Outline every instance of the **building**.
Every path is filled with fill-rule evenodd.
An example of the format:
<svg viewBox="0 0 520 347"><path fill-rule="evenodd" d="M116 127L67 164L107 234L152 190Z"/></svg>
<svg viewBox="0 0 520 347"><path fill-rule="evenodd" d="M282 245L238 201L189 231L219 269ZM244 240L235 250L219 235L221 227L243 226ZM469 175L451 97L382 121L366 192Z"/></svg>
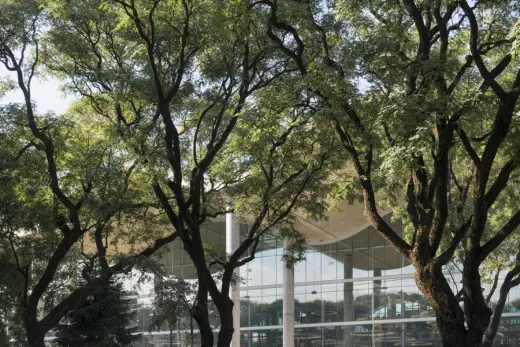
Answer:
<svg viewBox="0 0 520 347"><path fill-rule="evenodd" d="M284 267L281 259L284 252L284 241L270 236L264 237L254 260L239 270L244 283L234 292L241 308L236 324L240 323L240 334L232 346L260 347L295 346L341 346L348 347L441 346L432 309L413 281L414 268L383 239L364 219L361 206L344 206L343 211L331 213L327 222L316 222L300 218L297 228L308 237L309 243L305 261L297 264L293 272ZM520 338L520 290L512 289L495 344L499 346L517 346ZM171 275L189 280L195 277L194 267L178 240L169 245L161 260ZM150 311L145 305L141 305L139 321L144 334L140 346L169 346L168 331L148 332L145 322ZM222 249L226 249L226 220L222 219L207 224L204 233L205 241ZM173 346L189 346L191 339L187 324L180 324L174 335ZM460 288L460 275L455 266L445 269L455 292ZM248 225L241 225L233 229L228 227L227 233L245 234ZM400 225L391 224L398 233L402 232ZM193 345L197 346L198 337L195 332ZM228 250L232 245L233 237L228 240ZM389 221L391 216L388 212L384 217Z"/></svg>

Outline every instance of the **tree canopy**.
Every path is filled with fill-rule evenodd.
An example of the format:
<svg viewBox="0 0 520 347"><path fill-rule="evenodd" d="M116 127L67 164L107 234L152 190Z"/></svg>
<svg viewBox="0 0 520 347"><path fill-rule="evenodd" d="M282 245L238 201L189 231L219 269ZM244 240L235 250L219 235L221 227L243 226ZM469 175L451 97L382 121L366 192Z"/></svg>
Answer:
<svg viewBox="0 0 520 347"><path fill-rule="evenodd" d="M11 264L23 282L17 307L22 317L30 346L42 346L44 334L58 324L77 303L101 291L112 277L126 271L170 241L179 237L197 269L198 287L193 315L199 326L205 347L214 344L208 316L208 293L217 307L221 323L218 345L229 345L232 332L232 304L229 293L235 269L253 259L261 237L267 233L294 234L292 210L303 209L315 216L322 215L326 205L327 167L335 165L330 159L335 140L311 120L310 100L298 99L299 89L280 77L291 72L289 59L282 58L266 34L265 15L243 2L222 3L210 1L1 1L2 13L11 19L2 22L0 59L6 69L14 74L14 87L24 95L24 104L8 104L2 111L7 149L11 154L3 172L10 181L6 186L6 198L20 214L6 213L16 224L6 226ZM242 219L249 222L249 231L243 243L231 255L206 253L200 227L209 220L224 214L230 208ZM64 115L40 114L32 97L31 84L36 76L60 78L68 91L81 97ZM67 281L73 272L85 278L83 268L100 270L85 282ZM131 246L129 253L112 254L112 248L122 244ZM46 305L43 319L38 319L38 306L44 300ZM69 283L66 291L52 291L63 283ZM230 196L233 202L231 207L225 204ZM283 101L272 96L283 93Z"/></svg>
<svg viewBox="0 0 520 347"><path fill-rule="evenodd" d="M385 1L280 2L262 1L256 3L270 13L268 35L285 56L291 58L305 84L304 91L313 94L318 117L328 124L342 144L344 156L350 161L357 185L347 181L345 194L361 194L367 218L382 235L416 267L416 283L436 311L438 325L445 346L490 346L494 337L509 288L519 285L518 242L517 228L520 222L520 210L518 204L518 98L520 94L520 65L516 56L518 48L518 3L514 1L423 1ZM489 267L498 263L507 268L498 304L493 313L488 304L490 295L481 291L483 278L489 277ZM406 228L406 236L402 238L392 230L379 213L377 197L383 198ZM463 284L462 292L454 293L443 273L444 266L453 261L461 263Z"/></svg>
<svg viewBox="0 0 520 347"><path fill-rule="evenodd" d="M518 99L520 91L518 2L510 0L454 1L450 0L352 1L242 0L227 2L204 0L22 0L2 0L0 15L0 60L15 82L2 84L0 92L14 87L24 95L24 103L3 105L0 114L1 243L6 267L16 273L13 294L31 346L42 346L44 334L57 324L76 303L100 291L111 278L131 267L177 237L195 265L198 283L192 314L201 332L203 346L213 346L213 334L209 322L208 295L215 304L221 321L218 346L228 346L232 335L232 301L228 298L235 270L253 259L261 237L270 232L297 239L294 248L299 251L304 240L293 228L294 211L303 211L319 219L333 199L364 200L366 217L383 236L416 267L416 283L433 307L445 346L490 346L509 290L520 283L518 226L520 222L518 154ZM232 210L250 226L245 239L231 255L207 251L201 232L203 224ZM40 114L31 94L32 79L48 76L61 80L67 91L81 98L64 115ZM49 294L68 277L78 261L101 272L79 286L73 285L59 295ZM490 268L506 272L493 313L488 304L492 293L482 293L482 282L494 280ZM463 289L455 294L442 271L453 260L462 266ZM379 214L381 200L405 226L405 237L400 237ZM130 244L130 253L110 254L110 244ZM37 308L45 300L47 315L38 321Z"/></svg>

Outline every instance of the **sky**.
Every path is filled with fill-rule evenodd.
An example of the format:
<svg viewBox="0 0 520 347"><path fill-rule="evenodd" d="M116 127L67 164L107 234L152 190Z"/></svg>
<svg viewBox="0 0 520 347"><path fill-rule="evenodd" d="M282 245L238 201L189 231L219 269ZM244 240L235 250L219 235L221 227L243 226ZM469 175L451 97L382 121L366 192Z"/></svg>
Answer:
<svg viewBox="0 0 520 347"><path fill-rule="evenodd" d="M71 95L67 95L62 91L60 89L60 83L58 80L50 78L44 80L35 78L31 84L31 90L33 102L36 103L37 109L40 112L47 112L51 111L58 114L65 112L73 101L75 100L75 97ZM0 104L23 102L23 96L21 92L17 87L14 90L9 92L0 100ZM0 68L0 78L7 77L14 79L14 75L12 74L8 75L4 70Z"/></svg>

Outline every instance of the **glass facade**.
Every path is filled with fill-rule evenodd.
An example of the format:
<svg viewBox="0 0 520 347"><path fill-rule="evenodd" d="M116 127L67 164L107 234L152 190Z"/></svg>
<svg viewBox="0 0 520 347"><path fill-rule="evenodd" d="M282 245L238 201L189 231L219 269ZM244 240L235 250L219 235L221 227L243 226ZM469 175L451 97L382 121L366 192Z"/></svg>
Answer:
<svg viewBox="0 0 520 347"><path fill-rule="evenodd" d="M402 346L441 346L432 308L417 288L413 279L414 269L373 228L369 227L341 240L332 239L321 244L311 244L306 252L306 260L296 265L294 273L295 325L295 346L391 347ZM267 235L259 246L255 259L239 269L243 281L240 290L240 346L253 347L283 347L283 241ZM520 346L520 290L516 288L511 291L494 346ZM137 346L169 346L170 331L150 331L151 307L151 298L137 300L138 314L136 321L143 334ZM162 256L162 260L170 275L192 280L196 275L189 259L178 241L169 245L167 250ZM171 336L174 346L190 346L193 337L193 345L197 346L200 339L196 331L190 332L189 318L183 317ZM225 250L225 223L215 223L205 231L206 241ZM460 288L460 274L446 270L448 280L456 293ZM241 232L245 233L247 227L241 226ZM214 323L217 329L219 321L215 318ZM491 302L497 300L497 293ZM399 226L393 226L399 232Z"/></svg>
<svg viewBox="0 0 520 347"><path fill-rule="evenodd" d="M433 309L416 286L413 278L414 268L401 256L372 228L368 228L346 239L322 245L311 245L306 253L306 260L295 266L295 346L372 346L442 346L436 326ZM253 261L242 268L240 273L245 282L241 290L241 346L282 346L282 302L283 284L282 241L270 238ZM520 339L520 290L512 289L495 343L496 346L516 346ZM447 277L455 292L460 288L460 273L447 271Z"/></svg>

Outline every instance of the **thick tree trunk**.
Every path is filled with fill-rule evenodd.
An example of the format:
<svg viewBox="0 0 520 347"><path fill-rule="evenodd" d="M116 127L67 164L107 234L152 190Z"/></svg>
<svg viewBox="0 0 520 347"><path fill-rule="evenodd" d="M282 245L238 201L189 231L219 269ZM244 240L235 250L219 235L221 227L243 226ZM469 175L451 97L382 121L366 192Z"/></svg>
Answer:
<svg viewBox="0 0 520 347"><path fill-rule="evenodd" d="M203 280L200 275L201 272L199 268L197 268L199 280L199 287L197 293L196 301L196 305L191 309L191 315L198 325L201 339L201 347L213 347L214 340L213 331L210 324L209 317L208 294L207 288ZM200 264L200 258L199 261Z"/></svg>
<svg viewBox="0 0 520 347"><path fill-rule="evenodd" d="M485 299L481 286L481 279L479 269L480 264L474 261L473 257L468 257L464 264L463 278L464 292L464 310L468 333L468 340L475 346L482 346L484 335L489 326L491 320L492 312Z"/></svg>
<svg viewBox="0 0 520 347"><path fill-rule="evenodd" d="M213 347L214 338L213 337L213 331L210 325L209 320L209 313L207 305L207 298L206 301L199 301L197 305L193 308L193 312L192 316L195 320L199 328L201 340L201 347Z"/></svg>
<svg viewBox="0 0 520 347"><path fill-rule="evenodd" d="M35 320L31 322L27 320L25 322L27 340L30 347L44 347L44 336L45 334L41 332L37 324L36 320Z"/></svg>
<svg viewBox="0 0 520 347"><path fill-rule="evenodd" d="M37 309L34 307L28 306L30 307L26 307L24 315L24 323L26 332L27 342L30 347L44 347L44 338L45 334L40 327L38 322L36 312L37 314Z"/></svg>
<svg viewBox="0 0 520 347"><path fill-rule="evenodd" d="M45 347L44 340L44 335L37 335L27 334L28 344L31 347Z"/></svg>
<svg viewBox="0 0 520 347"><path fill-rule="evenodd" d="M467 338L467 333L460 330L460 325L452 320L448 319L447 320L441 317L437 317L436 321L439 332L441 336L443 347L476 347L481 346L471 343Z"/></svg>
<svg viewBox="0 0 520 347"><path fill-rule="evenodd" d="M441 269L435 269L432 265L423 267L419 265L416 268L415 280L419 288L432 305L436 316L437 325L442 341L444 347L477 347L481 345L481 340L476 344L468 339L468 332L465 327L465 321L464 314L455 295L453 293L443 274Z"/></svg>
<svg viewBox="0 0 520 347"><path fill-rule="evenodd" d="M218 337L217 346L220 347L229 347L231 343L234 331L233 322L233 302L229 299L224 301L226 302L219 305L219 313L221 325Z"/></svg>
<svg viewBox="0 0 520 347"><path fill-rule="evenodd" d="M213 336L213 332L209 323L209 321L204 318L200 317L194 316L195 321L196 321L199 328L201 340L201 347L213 347L214 340Z"/></svg>
<svg viewBox="0 0 520 347"><path fill-rule="evenodd" d="M201 340L201 347L213 347L214 340L213 336L213 332L210 325L208 321L203 318L198 317L194 317L194 318L197 323L199 327L200 334Z"/></svg>

